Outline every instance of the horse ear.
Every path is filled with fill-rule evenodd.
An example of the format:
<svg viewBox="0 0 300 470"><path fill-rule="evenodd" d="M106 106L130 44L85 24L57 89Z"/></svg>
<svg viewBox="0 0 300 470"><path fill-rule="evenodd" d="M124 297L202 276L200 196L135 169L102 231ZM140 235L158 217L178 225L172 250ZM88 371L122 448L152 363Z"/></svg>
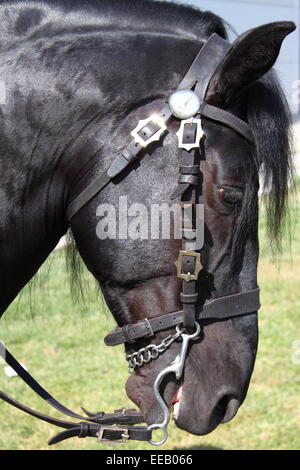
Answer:
<svg viewBox="0 0 300 470"><path fill-rule="evenodd" d="M231 50L223 62L216 71L210 82L206 95L205 100L208 103L221 106L227 106L234 103L236 99L247 87L260 78L273 66L279 54L282 43L286 36L296 29L296 25L292 22L285 21L267 24L250 30L239 36L233 44Z"/></svg>

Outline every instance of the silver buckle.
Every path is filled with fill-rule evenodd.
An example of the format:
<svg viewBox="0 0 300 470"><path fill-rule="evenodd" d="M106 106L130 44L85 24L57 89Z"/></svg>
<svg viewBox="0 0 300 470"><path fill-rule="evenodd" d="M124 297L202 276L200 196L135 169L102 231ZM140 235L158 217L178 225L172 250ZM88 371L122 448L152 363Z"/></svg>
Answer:
<svg viewBox="0 0 300 470"><path fill-rule="evenodd" d="M192 118L184 120L181 121L181 124L179 129L177 133L176 134L178 137L178 147L186 150L189 151L194 148L198 148L202 137L204 134L201 124L201 119L196 119L192 117ZM185 126L189 124L196 124L197 126L196 136L194 142L183 142L184 132Z"/></svg>
<svg viewBox="0 0 300 470"><path fill-rule="evenodd" d="M112 425L110 426L102 426L96 434L97 436L97 442L102 443L104 443L111 446L120 444L124 444L129 438L130 437L127 428L117 427L116 425ZM122 439L118 440L111 440L103 438L103 435L106 430L111 430L111 429L119 431L123 431L122 436L121 434Z"/></svg>
<svg viewBox="0 0 300 470"><path fill-rule="evenodd" d="M147 147L151 143L155 141L159 141L163 133L167 128L163 119L163 118L156 114L153 114L148 118L144 120L140 120L137 126L131 133L132 137L134 137L135 142L143 147ZM146 131L144 134L142 131L150 122L158 126L158 130L148 137Z"/></svg>
<svg viewBox="0 0 300 470"><path fill-rule="evenodd" d="M144 319L139 321L138 323L142 324L143 322L146 326L148 333L142 337L146 338L154 336L154 332L152 327L151 324L147 318Z"/></svg>

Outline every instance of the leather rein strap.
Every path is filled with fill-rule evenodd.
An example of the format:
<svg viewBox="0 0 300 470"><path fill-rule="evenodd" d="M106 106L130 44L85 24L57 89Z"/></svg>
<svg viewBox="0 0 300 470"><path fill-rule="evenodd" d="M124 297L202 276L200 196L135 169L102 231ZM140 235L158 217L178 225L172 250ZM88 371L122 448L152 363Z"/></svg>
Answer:
<svg viewBox="0 0 300 470"><path fill-rule="evenodd" d="M144 320L137 323L119 328L105 338L105 343L111 346L127 342L132 343L142 338L153 336L156 332L173 328L181 324L187 327L193 326L194 321L205 319L221 320L257 311L259 307L259 289L249 291L215 299L203 305L197 305L196 279L200 269L200 253L196 253L195 240L183 225L183 247L177 264L178 276L183 278L183 289L181 295L183 310ZM7 363L32 390L55 409L79 422L61 420L37 412L18 402L0 390L0 398L13 406L34 417L65 429L49 441L51 445L71 437L97 437L100 442L113 441L124 442L129 439L151 442L152 430L147 427L133 425L145 422L143 414L134 410L122 408L111 414L102 412L94 414L82 408L87 417L75 413L56 400L29 374L4 346L0 344L0 354ZM194 90L201 103L197 114L221 123L229 127L251 142L251 135L248 124L228 112L205 103L204 96L210 80L214 72L231 48L230 44L214 33L201 49L177 90ZM71 201L67 209L67 216L69 221L97 194L136 159L141 150L154 141L158 141L167 128L166 124L172 115L170 107L167 103L155 116L140 122L132 134L134 138L113 162L106 172L98 176L87 188ZM194 205L201 196L197 193L199 178L199 165L196 144L192 149L184 148L188 141L195 140L199 129L194 121L189 125L183 120L181 164L178 186L173 194L173 198L180 197L182 205Z"/></svg>
<svg viewBox="0 0 300 470"><path fill-rule="evenodd" d="M55 444L71 437L76 436L80 438L91 437L97 437L99 442L113 441L124 442L128 439L134 440L147 441L151 440L151 432L145 427L133 425L145 422L144 414L135 410L124 408L117 410L113 413L109 414L102 412L92 413L83 408L82 409L87 416L80 415L67 408L57 400L50 394L33 378L4 346L0 344L0 355L5 361L32 390L41 398L54 408L67 416L81 421L79 422L73 422L59 419L37 412L15 400L4 392L0 391L0 398L16 408L36 418L62 428L67 429L49 440L48 445Z"/></svg>

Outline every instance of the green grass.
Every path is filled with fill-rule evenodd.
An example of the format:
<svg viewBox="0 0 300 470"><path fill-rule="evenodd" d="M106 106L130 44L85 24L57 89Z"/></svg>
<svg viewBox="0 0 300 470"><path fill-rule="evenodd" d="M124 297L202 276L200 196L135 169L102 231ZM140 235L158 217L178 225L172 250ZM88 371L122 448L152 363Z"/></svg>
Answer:
<svg viewBox="0 0 300 470"><path fill-rule="evenodd" d="M81 405L91 409L111 411L123 405L132 405L124 391L124 384L127 378L127 368L122 347L110 348L104 346L103 337L113 328L114 323L102 300L91 295L84 308L80 303L74 304L71 300L62 252L55 252L39 272L40 279L49 278L44 284L44 289L40 290L37 282L31 291L27 286L6 313L1 322L1 338L9 348L45 387L67 406L79 411ZM170 437L163 449L300 449L300 364L295 364L292 359L294 341L300 340L300 302L299 289L300 267L300 237L295 226L291 251L285 241L283 257L277 265L272 262L268 243L264 235L265 219L262 213L260 228L261 254L259 269L259 281L262 291L262 308L260 316L260 337L258 354L255 369L246 401L233 421L220 427L210 435L203 437L192 436L170 424ZM47 440L57 429L28 416L4 403L0 403L0 449L48 449ZM34 409L60 417L38 398L17 378L8 379L0 367L0 388ZM54 449L112 449L92 439L74 439L58 445ZM122 449L153 449L149 444L127 443ZM299 207L293 210L292 220L299 220Z"/></svg>

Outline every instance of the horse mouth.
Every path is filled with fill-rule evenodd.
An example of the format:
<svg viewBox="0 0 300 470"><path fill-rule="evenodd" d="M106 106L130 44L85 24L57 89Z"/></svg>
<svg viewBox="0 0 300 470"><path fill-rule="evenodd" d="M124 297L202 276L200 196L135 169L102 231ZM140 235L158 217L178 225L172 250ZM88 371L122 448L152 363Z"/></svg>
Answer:
<svg viewBox="0 0 300 470"><path fill-rule="evenodd" d="M181 385L176 391L176 392L172 400L173 418L175 422L176 422L179 416L180 404L182 396L183 385Z"/></svg>

